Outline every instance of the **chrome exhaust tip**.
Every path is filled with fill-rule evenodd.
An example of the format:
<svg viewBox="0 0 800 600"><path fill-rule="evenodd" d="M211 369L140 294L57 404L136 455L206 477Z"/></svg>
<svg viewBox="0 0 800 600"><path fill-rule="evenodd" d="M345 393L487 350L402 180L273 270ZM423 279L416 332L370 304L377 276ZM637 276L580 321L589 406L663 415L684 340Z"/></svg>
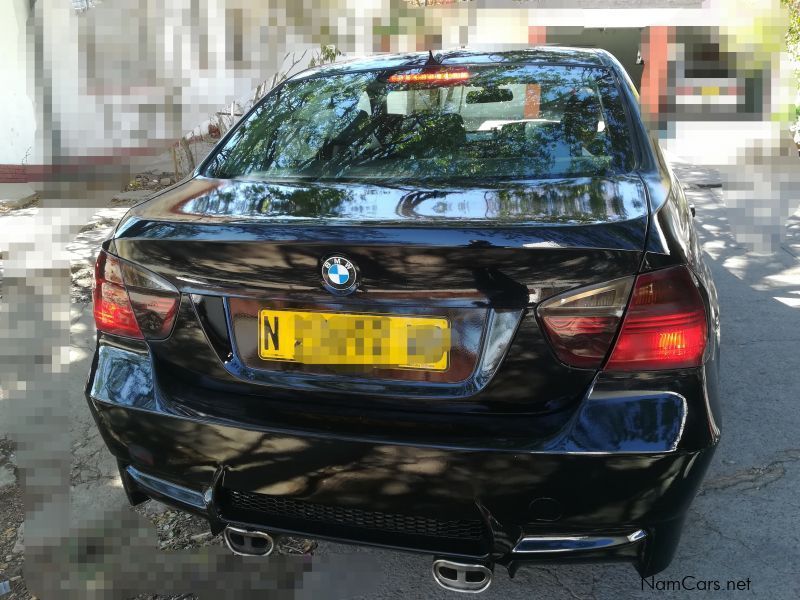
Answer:
<svg viewBox="0 0 800 600"><path fill-rule="evenodd" d="M269 534L265 532L242 529L237 527L227 526L223 532L223 538L228 549L235 554L241 556L259 556L264 557L268 556L273 552L275 545L273 537Z"/></svg>
<svg viewBox="0 0 800 600"><path fill-rule="evenodd" d="M466 593L480 593L488 589L492 582L493 572L490 567L482 564L470 564L440 559L433 562L432 571L434 579L438 585L447 590Z"/></svg>

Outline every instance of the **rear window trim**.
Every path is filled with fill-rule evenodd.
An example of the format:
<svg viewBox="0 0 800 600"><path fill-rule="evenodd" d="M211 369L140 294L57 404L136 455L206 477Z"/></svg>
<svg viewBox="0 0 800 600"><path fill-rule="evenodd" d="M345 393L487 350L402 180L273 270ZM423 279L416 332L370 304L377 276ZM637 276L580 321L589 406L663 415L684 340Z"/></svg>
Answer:
<svg viewBox="0 0 800 600"><path fill-rule="evenodd" d="M620 97L626 117L628 137L632 147L634 158L631 173L639 173L645 161L645 141L641 137L646 134L645 129L640 117L635 114L632 103L638 105L626 82L617 68L612 65L607 66L613 77L616 83L616 87Z"/></svg>

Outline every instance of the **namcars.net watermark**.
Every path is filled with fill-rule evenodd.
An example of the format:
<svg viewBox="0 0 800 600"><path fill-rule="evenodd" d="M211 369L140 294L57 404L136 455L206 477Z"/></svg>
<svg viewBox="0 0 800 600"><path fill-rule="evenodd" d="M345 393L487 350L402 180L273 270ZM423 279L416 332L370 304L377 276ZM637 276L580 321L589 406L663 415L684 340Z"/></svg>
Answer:
<svg viewBox="0 0 800 600"><path fill-rule="evenodd" d="M732 579L728 580L706 579L691 575L687 575L678 579L657 579L653 577L641 579L641 589L644 591L751 591L751 579L748 577L744 579Z"/></svg>

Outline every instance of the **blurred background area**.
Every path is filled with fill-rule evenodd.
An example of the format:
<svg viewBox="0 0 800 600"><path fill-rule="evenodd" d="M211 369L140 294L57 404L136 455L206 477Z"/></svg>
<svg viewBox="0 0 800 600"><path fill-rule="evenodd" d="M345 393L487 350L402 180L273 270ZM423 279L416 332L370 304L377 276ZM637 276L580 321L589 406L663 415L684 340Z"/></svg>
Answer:
<svg viewBox="0 0 800 600"><path fill-rule="evenodd" d="M765 250L782 240L782 226L798 205L790 190L800 166L792 123L797 121L798 89L797 66L798 0L611 0L606 2L535 0L261 0L174 0L166 3L154 0L5 0L0 7L0 49L3 53L0 110L6 121L5 143L0 146L0 198L21 203L36 196L83 202L132 185L172 183L187 174L240 116L281 79L311 65L377 53L461 48L509 49L548 44L592 46L608 49L623 63L640 92L642 110L661 145L676 161L718 167L726 184L726 202L743 227L755 218L743 240Z"/></svg>

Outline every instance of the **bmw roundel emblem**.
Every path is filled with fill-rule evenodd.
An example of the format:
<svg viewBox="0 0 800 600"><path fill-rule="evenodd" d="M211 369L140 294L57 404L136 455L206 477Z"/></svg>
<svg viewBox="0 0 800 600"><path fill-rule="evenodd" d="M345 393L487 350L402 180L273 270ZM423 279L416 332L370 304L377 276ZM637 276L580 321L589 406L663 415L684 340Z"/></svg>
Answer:
<svg viewBox="0 0 800 600"><path fill-rule="evenodd" d="M356 290L358 286L358 274L357 269L353 263L348 259L342 256L335 255L325 259L322 264L322 277L325 287L330 291L336 294L349 294Z"/></svg>

